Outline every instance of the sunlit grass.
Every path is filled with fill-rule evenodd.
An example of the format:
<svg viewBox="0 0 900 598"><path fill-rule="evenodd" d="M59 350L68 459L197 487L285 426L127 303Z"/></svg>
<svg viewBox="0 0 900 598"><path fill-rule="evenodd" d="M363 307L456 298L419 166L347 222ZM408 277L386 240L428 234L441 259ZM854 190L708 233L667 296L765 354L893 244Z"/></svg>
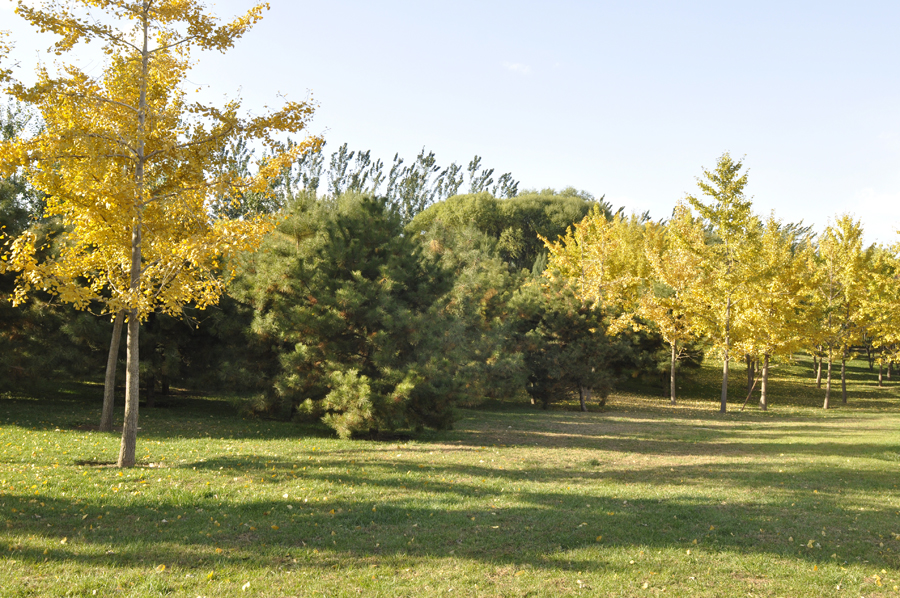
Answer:
<svg viewBox="0 0 900 598"><path fill-rule="evenodd" d="M848 406L840 405L839 383L834 386L836 409L825 413L807 362L774 370L769 412L760 413L753 398L741 413L743 371L736 366L730 413L717 415L718 373L713 365L683 383L679 407L637 388L612 396L606 409L584 414L563 402L547 413L524 404L502 403L464 413L453 431L421 435L407 441L340 441L321 427L237 418L222 400L173 396L165 408L142 411L137 468L122 471L105 464L116 459L119 438L84 428L99 418L99 390L89 386L51 397L6 396L0 412L0 596L432 596L900 596L900 402L895 381L878 390L864 362L857 362Z"/></svg>

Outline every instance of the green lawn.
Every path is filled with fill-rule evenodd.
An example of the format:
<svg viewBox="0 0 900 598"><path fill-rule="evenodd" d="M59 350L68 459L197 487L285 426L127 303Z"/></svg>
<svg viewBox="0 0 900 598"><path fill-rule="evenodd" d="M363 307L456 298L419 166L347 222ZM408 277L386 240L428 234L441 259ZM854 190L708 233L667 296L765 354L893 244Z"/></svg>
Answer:
<svg viewBox="0 0 900 598"><path fill-rule="evenodd" d="M853 362L849 404L841 406L839 380L831 402L839 407L824 413L807 361L774 370L769 412L759 412L752 399L743 413L737 411L746 394L742 368L735 366L731 413L717 414L718 373L714 364L683 384L681 404L676 408L638 388L612 396L606 410L580 414L568 403L546 413L512 401L463 412L455 430L387 441L340 441L320 427L239 418L224 399L176 396L163 408L142 411L138 467L124 471L102 464L116 460L119 437L86 429L98 419L102 388L78 384L43 397L0 395L0 596L515 596L900 596L900 388L897 377L879 390L864 362Z"/></svg>

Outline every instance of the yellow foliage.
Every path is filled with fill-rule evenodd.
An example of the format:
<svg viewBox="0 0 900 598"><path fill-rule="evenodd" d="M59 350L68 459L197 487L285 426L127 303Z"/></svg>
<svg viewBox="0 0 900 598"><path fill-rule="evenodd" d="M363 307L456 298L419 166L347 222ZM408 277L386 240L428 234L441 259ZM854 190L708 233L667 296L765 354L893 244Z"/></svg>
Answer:
<svg viewBox="0 0 900 598"><path fill-rule="evenodd" d="M549 253L546 274L550 279L562 279L573 289L583 302L604 308L614 315L610 325L610 333L614 334L629 324L651 268L643 255L644 236L656 234L657 224L651 222L643 223L635 216L627 217L617 214L609 221L601 211L595 209L580 222L570 227L565 236L554 242L543 239Z"/></svg>
<svg viewBox="0 0 900 598"><path fill-rule="evenodd" d="M36 189L46 194L46 216L59 217L64 227L46 258L37 259L36 237L29 232L15 240L0 236L0 272L19 271L13 302L20 303L35 289L47 291L80 308L97 303L105 313L125 313L128 319L128 357L125 420L118 465L134 465L137 427L139 322L155 311L177 313L186 302L202 308L217 301L224 287L220 265L237 252L254 249L275 223L267 218L217 219L211 205L247 192L266 193L269 181L301 153L322 143L314 137L285 149L275 135L301 133L313 115L313 104L293 101L272 114L243 119L238 116L240 106L235 100L220 108L187 102L184 88L192 48L225 51L260 19L268 4L260 3L230 23L220 24L198 0L46 0L37 4L18 2L16 12L40 31L55 33L59 38L50 50L60 55L70 52L81 42L100 41L107 61L97 77L71 63L58 65L55 73L41 66L32 87L11 81L8 71L0 71L0 79L10 82L6 93L39 109L45 127L32 138L0 142L0 175L21 171ZM269 155L256 176L243 176L226 167L226 148L236 138L267 147Z"/></svg>
<svg viewBox="0 0 900 598"><path fill-rule="evenodd" d="M150 3L103 0L76 0L33 7L20 2L16 12L38 28L61 36L51 50L60 53L71 51L77 43L100 39L109 61L101 75L95 77L68 63L57 76L39 67L37 83L29 88L14 82L8 91L19 100L39 108L45 127L34 139L0 142L0 172L23 171L35 187L47 194L46 215L61 217L66 229L49 259L37 261L34 234L6 240L1 270L19 271L13 303L21 303L34 289L46 290L81 308L98 301L109 314L123 310L142 319L155 310L174 313L190 301L202 308L216 302L224 287L220 265L235 253L255 248L275 222L265 218L226 220L212 218L211 199L269 190L268 182L304 151L321 143L314 138L282 151L272 133L296 133L305 128L315 108L309 103L291 102L271 115L240 119L236 101L219 108L187 103L183 88L190 63L190 48L226 50L260 18L267 4L261 4L224 26L192 0L162 0ZM223 148L236 136L261 143L273 151L256 176L242 177L223 167ZM84 9L102 9L107 19L87 19Z"/></svg>

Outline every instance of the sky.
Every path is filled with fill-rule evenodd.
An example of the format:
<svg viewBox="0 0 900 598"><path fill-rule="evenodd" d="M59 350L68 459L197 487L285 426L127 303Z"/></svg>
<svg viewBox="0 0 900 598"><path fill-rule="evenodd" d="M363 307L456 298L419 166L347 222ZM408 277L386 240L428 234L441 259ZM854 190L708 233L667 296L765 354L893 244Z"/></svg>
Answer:
<svg viewBox="0 0 900 598"><path fill-rule="evenodd" d="M327 153L346 142L351 150L366 150L389 163L397 151L410 162L423 147L435 153L439 165L466 164L476 154L497 173L510 172L523 189L577 187L632 211L665 219L684 196L698 193L696 179L725 152L743 161L750 177L746 190L760 215L813 224L818 231L844 212L862 221L868 242L900 242L900 29L900 2L791 1L738 3L715 1L530 1L272 0L265 18L226 54L200 53L189 84L201 88L200 97L215 102L240 95L247 110L257 114L287 98L298 101L310 97L319 105L310 132L325 135ZM50 40L33 33L12 13L10 0L0 0L0 29L10 30L20 77L26 79ZM248 10L253 1L220 0L207 6L223 20ZM82 64L99 72L103 62L87 53Z"/></svg>

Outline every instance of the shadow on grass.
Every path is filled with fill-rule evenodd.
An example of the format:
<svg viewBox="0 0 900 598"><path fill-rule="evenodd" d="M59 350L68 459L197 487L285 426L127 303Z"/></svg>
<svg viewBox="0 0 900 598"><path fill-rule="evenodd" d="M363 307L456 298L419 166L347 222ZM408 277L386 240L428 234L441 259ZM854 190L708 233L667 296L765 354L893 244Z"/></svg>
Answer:
<svg viewBox="0 0 900 598"><path fill-rule="evenodd" d="M604 495L600 489L581 484L574 492L544 492L513 487L517 481L559 480L561 473L537 468L505 473L474 467L432 467L433 474L491 477L491 484L429 483L427 498L403 496L423 487L397 476L378 478L350 473L339 478L344 485L379 484L391 490L390 498L362 502L343 497L305 503L300 495L278 500L252 500L237 507L223 504L211 490L192 495L191 500L144 501L135 496L128 506L106 506L37 495L6 495L3 506L14 510L4 535L51 539L52 549L11 542L2 549L28 561L76 561L93 566L173 565L189 569L202 569L214 564L272 567L273 554L285 564L328 568L349 558L375 564L400 557L407 560L456 557L540 569L612 570L622 565L604 560L598 546L633 550L693 549L695 556L725 551L820 563L836 558L840 562L866 562L875 567L900 568L900 543L884 529L896 514L875 496L897 481L893 476L867 474L864 481L852 470L834 470L826 480L819 471L798 471L781 486L775 483L763 501L745 504L723 501L702 491L677 497L629 498ZM638 473L624 469L605 471L603 476L636 483L689 485L697 479L708 487L711 479L738 486L764 486L772 480L770 471L747 466L686 466L670 472L657 468ZM191 467L233 467L234 472L246 472L244 459L191 463ZM848 488L872 491L872 500L847 504L844 495ZM62 514L63 524L48 528L43 520L49 509ZM267 471L292 469L296 462L269 462ZM308 476L336 482L337 475L313 473ZM515 497L515 507L503 506ZM474 508L472 498L481 498Z"/></svg>
<svg viewBox="0 0 900 598"><path fill-rule="evenodd" d="M591 414L538 411L525 407L500 411L465 411L457 430L421 436L394 456L395 448L370 442L328 450L309 462L310 452L300 448L291 458L243 454L182 461L175 469L217 471L222 476L218 490L192 482L156 497L120 494L116 499L121 505L8 491L0 498L6 518L0 551L32 563L74 561L96 566L166 565L201 570L220 565L330 568L352 559L368 563L455 557L539 569L620 570L627 566L597 547L627 550L676 550L684 553L684 567L695 566L697 557L724 551L814 562L866 562L874 567L900 569L897 502L897 468L867 469L838 463L839 456L900 462L900 446L859 441L860 426L889 438L891 423L849 410L827 414L827 421L804 415L714 413L692 409L667 414L662 427L654 413L639 409ZM222 401L190 399L164 412L143 411L141 438L275 439L330 434L323 426L301 427L285 423L222 417ZM81 424L100 406L77 397L67 400L2 399L6 420L34 429ZM407 451L475 451L489 445L513 447L534 458L514 470L467 464L428 464L400 456ZM263 495L276 483L297 479L287 498L230 501L218 496L250 478ZM333 497L305 495L296 486L306 480L335 489ZM556 449L556 463L542 463L540 449ZM753 500L724 500L719 488ZM379 489L354 500L353 488ZM626 458L654 456L652 467ZM846 439L836 424L856 427ZM427 472L430 477L408 476L410 471Z"/></svg>

